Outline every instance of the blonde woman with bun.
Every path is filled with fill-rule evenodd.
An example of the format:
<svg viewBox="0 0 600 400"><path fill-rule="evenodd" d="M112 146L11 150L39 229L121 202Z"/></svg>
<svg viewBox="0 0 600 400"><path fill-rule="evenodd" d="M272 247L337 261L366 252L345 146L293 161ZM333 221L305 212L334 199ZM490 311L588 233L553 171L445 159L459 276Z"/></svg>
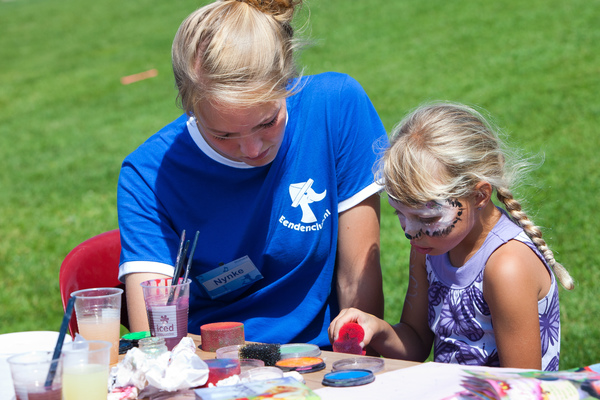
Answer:
<svg viewBox="0 0 600 400"><path fill-rule="evenodd" d="M476 109L460 104L436 103L422 106L405 118L393 131L390 146L383 158L380 171L389 200L411 245L409 285L400 322L393 326L377 317L356 309L344 309L330 327L331 341L335 340L342 325L347 322L358 322L365 330L364 344L387 357L424 361L429 355L433 346L434 361L461 364L556 370L559 366L560 336L560 316L557 279L567 289L573 289L573 281L564 267L555 260L538 227L531 221L510 189L519 174L528 165L504 147L495 128ZM493 192L504 209L492 203Z"/></svg>
<svg viewBox="0 0 600 400"><path fill-rule="evenodd" d="M271 343L303 342L329 346L327 327L341 308L357 307L383 317L382 281L379 260L379 185L375 183L372 168L377 156L372 145L388 136L364 89L348 75L333 72L303 77L295 60L305 41L296 37L292 21L301 4L295 0L221 0L198 9L183 21L172 44L172 60L179 101L185 113L146 141L123 161L118 188L118 210L122 244L120 279L125 282L131 330L149 329L139 283L150 278L172 276L181 232L201 232L189 276L192 280L188 332L198 334L203 324L228 321L243 322L246 340Z"/></svg>

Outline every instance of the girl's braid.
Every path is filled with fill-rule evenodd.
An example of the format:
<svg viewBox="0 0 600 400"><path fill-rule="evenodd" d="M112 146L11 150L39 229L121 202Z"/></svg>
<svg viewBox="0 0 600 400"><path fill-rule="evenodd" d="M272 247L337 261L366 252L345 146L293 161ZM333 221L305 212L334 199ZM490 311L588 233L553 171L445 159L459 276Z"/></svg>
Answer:
<svg viewBox="0 0 600 400"><path fill-rule="evenodd" d="M498 199L505 205L506 209L510 214L516 223L522 227L525 232L531 239L543 256L556 275L559 281L566 289L571 290L574 288L573 279L565 268L555 260L553 253L543 238L540 228L533 223L522 209L521 205L518 201L514 199L512 192L507 187L498 187L496 190Z"/></svg>

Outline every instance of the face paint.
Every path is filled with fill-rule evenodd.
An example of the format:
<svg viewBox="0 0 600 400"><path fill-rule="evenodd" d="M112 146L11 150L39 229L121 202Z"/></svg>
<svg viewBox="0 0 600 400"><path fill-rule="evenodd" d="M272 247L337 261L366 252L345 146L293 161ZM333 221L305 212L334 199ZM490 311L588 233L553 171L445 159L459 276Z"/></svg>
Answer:
<svg viewBox="0 0 600 400"><path fill-rule="evenodd" d="M405 234L408 239L416 239L424 234L431 237L442 236L448 235L452 230L457 222L461 220L461 216L464 209L459 201L455 199L448 199L441 203L434 201L430 201L418 208L414 208L408 207L400 203L389 197L389 202L396 211L400 222Z"/></svg>

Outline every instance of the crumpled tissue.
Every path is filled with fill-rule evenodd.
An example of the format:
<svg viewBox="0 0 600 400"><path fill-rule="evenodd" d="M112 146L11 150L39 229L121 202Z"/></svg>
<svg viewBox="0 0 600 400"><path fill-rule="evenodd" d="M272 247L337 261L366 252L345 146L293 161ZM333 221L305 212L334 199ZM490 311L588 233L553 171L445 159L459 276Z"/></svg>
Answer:
<svg viewBox="0 0 600 400"><path fill-rule="evenodd" d="M208 379L209 370L208 366L196 353L196 346L192 339L185 336L171 352L166 352L155 358L151 358L137 348L129 349L123 360L111 369L111 391L115 388L130 386L134 386L145 392L167 391L172 392L183 389L187 389L204 385Z"/></svg>

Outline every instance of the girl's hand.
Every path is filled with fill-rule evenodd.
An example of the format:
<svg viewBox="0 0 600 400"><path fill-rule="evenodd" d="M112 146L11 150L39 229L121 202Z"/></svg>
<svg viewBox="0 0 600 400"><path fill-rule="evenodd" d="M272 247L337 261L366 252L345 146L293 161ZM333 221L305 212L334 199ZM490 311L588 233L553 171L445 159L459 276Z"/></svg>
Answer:
<svg viewBox="0 0 600 400"><path fill-rule="evenodd" d="M363 349L370 343L372 339L379 331L379 325L382 320L372 315L354 308L349 308L347 309L343 309L340 313L332 322L328 330L330 342L333 344L338 338L340 330L346 323L353 322L358 324L364 329L364 338L360 345Z"/></svg>

